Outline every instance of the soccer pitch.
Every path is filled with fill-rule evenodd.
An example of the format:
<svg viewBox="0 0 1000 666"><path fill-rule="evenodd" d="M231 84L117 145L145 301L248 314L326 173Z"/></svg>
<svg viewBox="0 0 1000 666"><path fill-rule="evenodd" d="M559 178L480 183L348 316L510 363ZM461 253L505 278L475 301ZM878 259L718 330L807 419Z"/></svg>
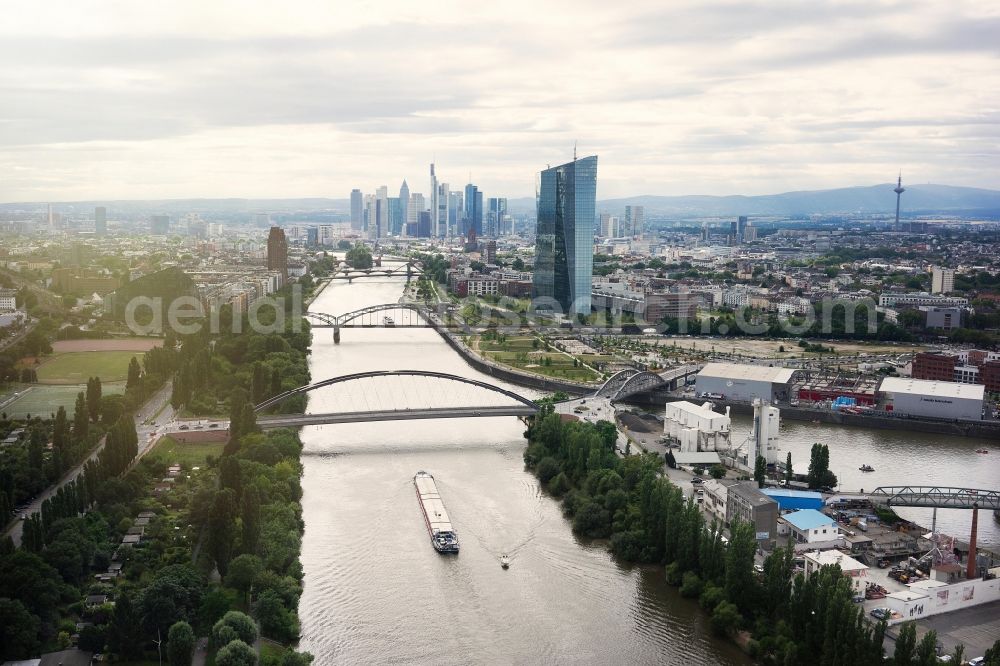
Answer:
<svg viewBox="0 0 1000 666"><path fill-rule="evenodd" d="M67 415L71 419L74 410L77 394L86 391L86 385L54 386L33 385L27 388L20 389L21 393L14 401L0 409L7 414L9 418L23 419L29 415L48 418L57 411L60 405L66 409ZM119 382L111 384L102 384L102 395L124 394L124 383Z"/></svg>
<svg viewBox="0 0 1000 666"><path fill-rule="evenodd" d="M100 377L103 383L120 381L127 378L128 367L132 357L141 357L141 353L130 351L92 351L88 352L74 352L59 354L44 362L36 368L39 382L47 384L85 384L90 377Z"/></svg>

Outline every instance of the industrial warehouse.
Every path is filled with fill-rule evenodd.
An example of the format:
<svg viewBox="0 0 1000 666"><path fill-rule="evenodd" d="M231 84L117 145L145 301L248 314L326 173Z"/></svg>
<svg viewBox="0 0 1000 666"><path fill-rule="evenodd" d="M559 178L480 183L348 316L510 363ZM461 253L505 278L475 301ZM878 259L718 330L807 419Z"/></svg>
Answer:
<svg viewBox="0 0 1000 666"><path fill-rule="evenodd" d="M978 420L982 419L985 390L983 385L911 379L907 378L887 377L882 382L879 388L885 410L900 414L945 419L955 419Z"/></svg>
<svg viewBox="0 0 1000 666"><path fill-rule="evenodd" d="M798 371L788 368L724 363L709 363L699 373L696 378L696 391L698 396L732 401L749 402L756 398L768 403L787 401L792 394L792 383Z"/></svg>

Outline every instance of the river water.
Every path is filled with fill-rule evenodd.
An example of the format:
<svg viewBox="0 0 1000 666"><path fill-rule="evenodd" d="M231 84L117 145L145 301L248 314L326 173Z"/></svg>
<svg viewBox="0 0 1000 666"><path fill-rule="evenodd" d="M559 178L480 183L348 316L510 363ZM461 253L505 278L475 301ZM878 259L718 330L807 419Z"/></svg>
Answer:
<svg viewBox="0 0 1000 666"><path fill-rule="evenodd" d="M701 611L664 582L662 567L628 567L616 562L601 544L586 544L574 537L556 502L542 493L534 476L523 469L524 424L512 417L310 426L303 429L304 592L300 604L303 649L315 654L317 664L418 663L422 664L587 663L740 664L748 662L730 643L714 638ZM439 371L496 382L472 369L431 329L344 329L341 345L333 345L330 329L315 329L310 363L313 380L372 370L418 369ZM433 473L463 545L458 556L440 556L431 548L411 482L419 469ZM313 304L312 310L336 314L400 298L402 281L360 281L329 286ZM351 385L314 390L309 400L309 412L333 411ZM511 569L502 571L497 559L504 551L512 556ZM383 385L380 405L388 408ZM530 390L507 387L530 397ZM410 394L400 388L401 401Z"/></svg>

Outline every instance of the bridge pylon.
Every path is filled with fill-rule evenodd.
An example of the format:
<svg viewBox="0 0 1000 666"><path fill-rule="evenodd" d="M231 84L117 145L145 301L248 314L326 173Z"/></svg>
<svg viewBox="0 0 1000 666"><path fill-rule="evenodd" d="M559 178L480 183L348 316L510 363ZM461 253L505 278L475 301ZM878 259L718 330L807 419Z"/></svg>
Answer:
<svg viewBox="0 0 1000 666"><path fill-rule="evenodd" d="M339 326L334 328L333 334L333 338L334 344L340 344L341 338L341 334Z"/></svg>

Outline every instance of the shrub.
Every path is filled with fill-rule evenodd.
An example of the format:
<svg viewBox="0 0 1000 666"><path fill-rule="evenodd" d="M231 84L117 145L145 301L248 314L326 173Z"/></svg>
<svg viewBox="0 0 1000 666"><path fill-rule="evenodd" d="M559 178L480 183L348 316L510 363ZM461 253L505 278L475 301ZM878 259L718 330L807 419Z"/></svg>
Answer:
<svg viewBox="0 0 1000 666"><path fill-rule="evenodd" d="M255 666L257 662L256 654L251 646L239 640L234 640L221 648L216 655L215 660L216 666Z"/></svg>
<svg viewBox="0 0 1000 666"><path fill-rule="evenodd" d="M541 459L538 463L536 471L538 477L541 483L545 486L552 479L562 472L559 464L553 457L546 457Z"/></svg>
<svg viewBox="0 0 1000 666"><path fill-rule="evenodd" d="M564 473L561 472L551 479L548 485L548 491L555 496L559 497L566 493L570 488L570 484L568 479Z"/></svg>
<svg viewBox="0 0 1000 666"><path fill-rule="evenodd" d="M723 601L725 596L723 588L717 586L707 582L703 587L699 600L699 604L706 610L711 611L715 609L719 603Z"/></svg>
<svg viewBox="0 0 1000 666"><path fill-rule="evenodd" d="M667 583L673 586L678 586L681 582L682 576L679 565L675 562L674 562L666 566L665 571L665 576Z"/></svg>
<svg viewBox="0 0 1000 666"><path fill-rule="evenodd" d="M213 628L213 638L215 638L228 627L234 631L239 639L248 644L252 644L257 638L257 629L255 624L251 618L245 614L237 611L229 611L217 622ZM216 645L224 645L230 641L215 640Z"/></svg>
<svg viewBox="0 0 1000 666"><path fill-rule="evenodd" d="M721 601L716 607L712 614L711 623L714 631L721 636L729 635L737 630L742 620L739 610L736 605L728 601Z"/></svg>
<svg viewBox="0 0 1000 666"><path fill-rule="evenodd" d="M687 598L696 598L701 594L702 586L702 582L698 575L692 571L684 572L680 589L681 596Z"/></svg>

